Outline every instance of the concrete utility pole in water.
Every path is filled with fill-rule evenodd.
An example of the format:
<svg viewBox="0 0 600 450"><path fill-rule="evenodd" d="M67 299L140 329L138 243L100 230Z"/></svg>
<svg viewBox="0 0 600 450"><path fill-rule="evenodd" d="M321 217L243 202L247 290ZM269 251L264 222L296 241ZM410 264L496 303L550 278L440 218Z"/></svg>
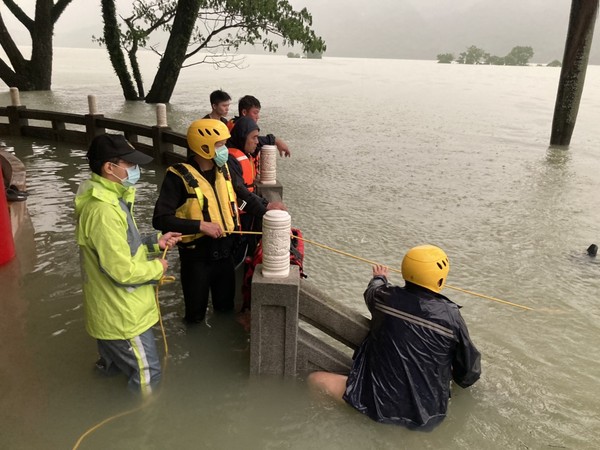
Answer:
<svg viewBox="0 0 600 450"><path fill-rule="evenodd" d="M568 146L575 126L578 110L583 89L596 18L599 4L599 0L572 0L569 24L557 95L552 126L550 145L563 146Z"/></svg>

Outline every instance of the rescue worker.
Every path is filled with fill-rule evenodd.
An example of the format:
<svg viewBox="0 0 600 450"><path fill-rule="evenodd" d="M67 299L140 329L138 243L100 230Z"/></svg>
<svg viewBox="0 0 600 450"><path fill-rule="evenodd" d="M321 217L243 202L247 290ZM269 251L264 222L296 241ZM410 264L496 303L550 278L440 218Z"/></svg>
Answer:
<svg viewBox="0 0 600 450"><path fill-rule="evenodd" d="M226 92L222 90L214 90L210 95L211 112L202 118L207 119L213 119L222 121L223 123L227 125L228 121L226 117L228 114L231 101L231 96Z"/></svg>
<svg viewBox="0 0 600 450"><path fill-rule="evenodd" d="M180 238L180 233L167 233L162 236L157 234L141 237L132 216L135 193L134 185L140 177L139 165L149 163L152 158L136 150L123 136L104 134L94 138L87 153L92 176L80 185L75 200L77 222L76 235L81 257L86 331L96 339L100 358L96 364L97 368L106 375L122 372L128 377L130 388L147 394L160 379L161 372L159 359L152 330L159 317L153 288L167 270L167 262L163 259L149 259L149 253L176 245Z"/></svg>
<svg viewBox="0 0 600 450"><path fill-rule="evenodd" d="M188 129L187 142L192 154L185 163L174 164L168 168L154 209L153 226L158 230L173 229L184 235L178 246L181 265L181 278L185 308L184 320L188 323L201 323L205 318L210 292L214 311L222 312L230 311L234 308L235 280L232 252L234 237L229 233L239 228L236 198L227 164L228 152L225 142L231 136L224 122L212 119L201 119L193 122Z"/></svg>
<svg viewBox="0 0 600 450"><path fill-rule="evenodd" d="M227 142L229 157L228 163L234 179L234 187L238 200L242 230L260 230L260 222L267 210L276 209L286 209L282 202L269 202L256 194L256 174L254 160L254 155L258 142L259 128L255 121L248 117L240 117L231 132L231 136ZM254 222L259 228L253 227Z"/></svg>
<svg viewBox="0 0 600 450"><path fill-rule="evenodd" d="M255 121L247 117L240 117L231 132L231 136L227 142L229 154L228 164L230 168L234 182L234 188L238 199L241 227L243 231L262 231L262 218L267 211L274 209L287 210L283 202L270 202L256 194L254 154L258 143L259 128ZM244 261L246 256L252 257L259 240L258 235L248 235L239 236L235 245L234 258L234 263L236 267Z"/></svg>
<svg viewBox="0 0 600 450"><path fill-rule="evenodd" d="M387 281L388 269L380 265L373 266L373 276L363 296L372 315L370 332L355 353L353 365L349 376L322 372L313 372L308 379L310 386L348 403L362 413L379 422L402 425L412 428L430 429L441 422L446 415L450 392L451 379L463 389L470 386L480 378L480 354L471 341L467 328L457 305L441 294L449 272L449 261L444 251L432 245L422 245L409 250L402 261L402 275L406 282L404 287L393 286Z"/></svg>
<svg viewBox="0 0 600 450"><path fill-rule="evenodd" d="M261 103L255 96L247 95L239 99L238 106L238 111L239 115L231 119L227 124L230 131L231 131L240 117L248 117L252 119L257 123L260 117ZM291 153L286 143L281 139L276 137L272 134L263 135L258 137L258 144L255 156L258 157L260 150L264 145L275 145L279 152L280 156L290 157ZM258 159L256 162L258 167Z"/></svg>

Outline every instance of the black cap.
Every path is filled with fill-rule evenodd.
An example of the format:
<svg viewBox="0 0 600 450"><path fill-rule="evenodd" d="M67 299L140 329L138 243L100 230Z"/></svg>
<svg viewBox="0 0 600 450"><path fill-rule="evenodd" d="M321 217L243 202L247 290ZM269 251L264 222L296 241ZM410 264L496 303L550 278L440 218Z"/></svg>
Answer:
<svg viewBox="0 0 600 450"><path fill-rule="evenodd" d="M153 158L137 150L127 141L123 135L111 134L102 134L94 138L91 143L87 155L88 161L95 161L103 163L114 158L119 158L130 163L143 165L151 162Z"/></svg>

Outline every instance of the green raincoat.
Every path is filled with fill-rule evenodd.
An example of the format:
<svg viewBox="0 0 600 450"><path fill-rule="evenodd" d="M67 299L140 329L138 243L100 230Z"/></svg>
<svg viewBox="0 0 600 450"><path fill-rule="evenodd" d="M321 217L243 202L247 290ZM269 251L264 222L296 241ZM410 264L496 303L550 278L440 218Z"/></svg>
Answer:
<svg viewBox="0 0 600 450"><path fill-rule="evenodd" d="M158 321L158 309L155 301L154 286L162 276L163 268L159 260L147 258L150 252L159 252L156 234L145 238L141 237L131 214L136 191L92 173L91 179L82 183L75 198L77 225L76 233L81 259L86 329L93 338L107 340L130 339L146 331Z"/></svg>

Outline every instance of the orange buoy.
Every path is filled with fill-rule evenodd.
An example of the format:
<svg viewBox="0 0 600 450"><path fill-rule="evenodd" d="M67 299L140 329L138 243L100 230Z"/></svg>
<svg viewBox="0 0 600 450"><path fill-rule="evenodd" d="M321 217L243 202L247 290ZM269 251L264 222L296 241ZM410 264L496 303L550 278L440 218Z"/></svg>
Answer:
<svg viewBox="0 0 600 450"><path fill-rule="evenodd" d="M12 232L10 214L5 189L2 171L0 169L0 265L7 263L15 257L15 250Z"/></svg>

